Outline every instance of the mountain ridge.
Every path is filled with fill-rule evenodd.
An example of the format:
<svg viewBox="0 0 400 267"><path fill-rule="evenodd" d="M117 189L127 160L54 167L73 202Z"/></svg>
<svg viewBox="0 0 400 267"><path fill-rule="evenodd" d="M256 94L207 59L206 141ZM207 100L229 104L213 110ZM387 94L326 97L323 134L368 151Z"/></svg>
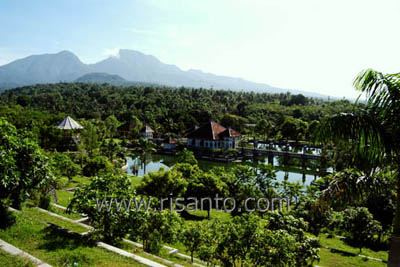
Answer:
<svg viewBox="0 0 400 267"><path fill-rule="evenodd" d="M301 93L307 96L324 98L329 96L317 93L297 90L277 88L267 84L253 82L240 78L218 75L197 70L192 69L185 71L172 64L165 64L155 57L138 51L125 49L120 49L118 56L112 56L93 64L85 64L72 52L65 50L52 54L33 55L16 60L0 67L0 90L41 83L73 82L80 79L84 75L96 73L109 74L100 78L97 74L93 82L97 79L102 83L106 82L121 85L126 85L138 83L151 84L158 84L167 86L178 87L182 86L186 87L223 89L237 91L249 91L271 93ZM127 81L118 80L113 80L114 74Z"/></svg>

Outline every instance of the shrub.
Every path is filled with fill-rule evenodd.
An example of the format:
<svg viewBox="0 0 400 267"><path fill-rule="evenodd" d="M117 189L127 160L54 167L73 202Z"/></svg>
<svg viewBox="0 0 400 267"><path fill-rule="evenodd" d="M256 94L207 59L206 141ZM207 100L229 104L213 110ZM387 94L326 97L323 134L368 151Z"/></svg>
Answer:
<svg viewBox="0 0 400 267"><path fill-rule="evenodd" d="M51 198L49 194L41 194L39 199L39 203L38 205L40 208L48 210L50 208Z"/></svg>
<svg viewBox="0 0 400 267"><path fill-rule="evenodd" d="M374 236L379 234L383 230L379 222L373 219L372 215L367 208L363 207L359 207L357 208L348 208L342 212L343 215L342 220L339 224L340 229L342 230L349 241L353 242L358 245L361 253L363 247L369 242L373 241L375 237Z"/></svg>
<svg viewBox="0 0 400 267"><path fill-rule="evenodd" d="M109 170L113 167L111 162L104 156L97 155L90 159L88 159L83 169L83 174L88 177L97 175L100 171L105 170Z"/></svg>
<svg viewBox="0 0 400 267"><path fill-rule="evenodd" d="M34 141L18 133L15 127L4 119L0 119L0 201L2 206L3 215L7 215L7 206L9 202L15 208L19 209L22 203L31 193L40 188L46 188L53 182L54 177L49 166L48 160L44 153Z"/></svg>
<svg viewBox="0 0 400 267"><path fill-rule="evenodd" d="M147 210L149 211L140 210L136 211L131 211L129 218L129 237L133 240L142 240L144 250L149 253L158 254L162 246L162 243L173 243L177 241L180 234L180 230L183 223L182 220L176 212L164 210L162 211Z"/></svg>
<svg viewBox="0 0 400 267"><path fill-rule="evenodd" d="M61 153L56 153L54 157L53 158L52 165L55 169L55 173L59 175L60 176L64 176L68 177L69 180L71 180L73 176L80 174L81 170L80 166L72 161L70 157L68 155Z"/></svg>
<svg viewBox="0 0 400 267"><path fill-rule="evenodd" d="M128 230L128 225L129 211L121 201L123 199L129 201L130 198L134 196L135 191L131 187L131 181L126 175L109 173L103 173L99 176L94 176L90 184L86 184L81 186L74 191L74 196L69 205L67 211L69 212L74 211L80 213L85 213L89 218L95 230L95 235L101 239L111 243L116 243L125 236Z"/></svg>
<svg viewBox="0 0 400 267"><path fill-rule="evenodd" d="M180 196L186 191L188 183L182 176L182 173L174 169L170 170L164 170L163 168L156 172L150 172L149 174L145 175L142 182L137 189L139 194L149 195L160 198L165 198L171 196L171 195L175 197Z"/></svg>

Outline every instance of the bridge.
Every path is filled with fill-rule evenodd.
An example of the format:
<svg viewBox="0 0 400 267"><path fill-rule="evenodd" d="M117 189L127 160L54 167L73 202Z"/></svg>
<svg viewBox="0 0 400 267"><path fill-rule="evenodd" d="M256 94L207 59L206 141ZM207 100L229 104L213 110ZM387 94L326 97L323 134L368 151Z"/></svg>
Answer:
<svg viewBox="0 0 400 267"><path fill-rule="evenodd" d="M248 144L254 144L255 141L257 145L258 144L261 144L279 146L290 146L300 148L306 148L304 147L311 148L321 148L323 147L319 144L303 143L302 143L294 141L273 140L268 140L254 139L250 139L245 142Z"/></svg>
<svg viewBox="0 0 400 267"><path fill-rule="evenodd" d="M293 152L281 151L262 149L246 148L242 147L238 147L238 150L245 154L249 155L250 154L253 156L262 155L266 155L270 157L278 156L282 157L291 158L299 158L305 160L320 160L322 157L319 155L310 154L306 153L299 153Z"/></svg>

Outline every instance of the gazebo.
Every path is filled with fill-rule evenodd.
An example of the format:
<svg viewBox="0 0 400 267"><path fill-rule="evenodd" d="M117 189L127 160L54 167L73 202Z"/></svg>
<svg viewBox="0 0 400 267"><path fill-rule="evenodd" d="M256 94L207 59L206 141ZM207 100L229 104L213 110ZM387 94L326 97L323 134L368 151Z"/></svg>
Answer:
<svg viewBox="0 0 400 267"><path fill-rule="evenodd" d="M62 122L60 122L56 128L65 131L71 131L68 133L65 132L63 140L60 147L58 148L61 150L77 150L77 146L80 141L80 140L79 136L73 136L73 130L77 130L82 129L84 128L77 122L69 116L65 117Z"/></svg>
<svg viewBox="0 0 400 267"><path fill-rule="evenodd" d="M56 128L64 130L82 129L84 129L83 128L79 123L74 120L69 116L63 119L63 120Z"/></svg>

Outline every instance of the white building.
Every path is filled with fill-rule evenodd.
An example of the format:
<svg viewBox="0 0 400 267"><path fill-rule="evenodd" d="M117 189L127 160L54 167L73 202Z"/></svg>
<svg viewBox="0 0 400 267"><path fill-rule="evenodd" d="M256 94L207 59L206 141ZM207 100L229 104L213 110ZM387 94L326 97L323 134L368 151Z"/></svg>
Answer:
<svg viewBox="0 0 400 267"><path fill-rule="evenodd" d="M152 139L153 139L153 134L154 132L151 127L146 124L145 124L143 128L142 128L140 133L143 138Z"/></svg>
<svg viewBox="0 0 400 267"><path fill-rule="evenodd" d="M236 149L238 146L240 134L231 128L227 128L213 121L210 121L197 129L188 134L187 139L187 145L192 147L199 148L203 148L218 149L220 148L225 149L229 149L231 148Z"/></svg>

